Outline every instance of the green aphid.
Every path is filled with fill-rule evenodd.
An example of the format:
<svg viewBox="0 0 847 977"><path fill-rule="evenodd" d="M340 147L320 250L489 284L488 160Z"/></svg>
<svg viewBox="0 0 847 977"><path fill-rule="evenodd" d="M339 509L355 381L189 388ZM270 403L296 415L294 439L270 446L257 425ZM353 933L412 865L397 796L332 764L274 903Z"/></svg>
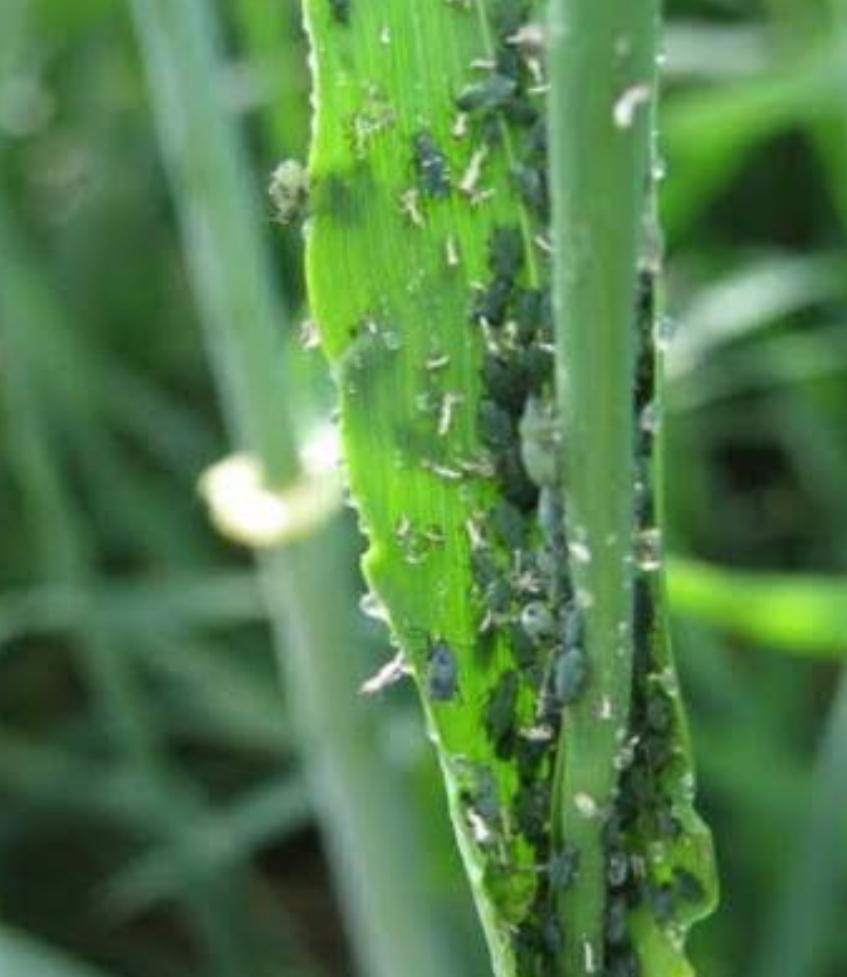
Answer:
<svg viewBox="0 0 847 977"><path fill-rule="evenodd" d="M425 679L427 695L435 702L448 702L454 699L458 690L458 681L457 664L455 655L445 641L437 641L430 650L426 665Z"/></svg>
<svg viewBox="0 0 847 977"><path fill-rule="evenodd" d="M558 702L565 706L570 705L577 701L587 685L589 675L588 660L584 650L578 645L573 645L559 652L554 665L553 686L554 693Z"/></svg>
<svg viewBox="0 0 847 977"><path fill-rule="evenodd" d="M449 168L445 155L437 146L431 135L426 132L419 132L412 140L414 155L414 161L420 190L424 195L435 198L444 198L451 192L451 180Z"/></svg>
<svg viewBox="0 0 847 977"><path fill-rule="evenodd" d="M518 274L523 264L525 256L523 239L519 228L499 227L494 229L489 240L488 263L492 274L498 279L511 282Z"/></svg>
<svg viewBox="0 0 847 977"><path fill-rule="evenodd" d="M512 78L493 71L484 81L465 88L456 99L456 104L460 111L469 112L484 111L503 107L515 93L517 89L517 82Z"/></svg>

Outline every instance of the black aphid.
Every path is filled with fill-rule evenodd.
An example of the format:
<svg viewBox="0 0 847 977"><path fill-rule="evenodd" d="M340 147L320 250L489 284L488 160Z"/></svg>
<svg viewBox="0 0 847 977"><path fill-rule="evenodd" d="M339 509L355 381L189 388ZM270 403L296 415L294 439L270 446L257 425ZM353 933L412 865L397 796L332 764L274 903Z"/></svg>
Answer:
<svg viewBox="0 0 847 977"><path fill-rule="evenodd" d="M515 446L499 454L496 459L496 470L502 486L505 497L521 511L527 513L535 509L538 498L538 489L529 478L524 468L520 455L519 448Z"/></svg>
<svg viewBox="0 0 847 977"><path fill-rule="evenodd" d="M621 850L614 850L609 853L607 860L607 882L612 889L618 889L624 886L629 877L629 860L627 854Z"/></svg>
<svg viewBox="0 0 847 977"><path fill-rule="evenodd" d="M543 218L547 218L549 202L546 175L545 171L540 167L525 165L517 165L513 171L513 180L524 202L539 216Z"/></svg>
<svg viewBox="0 0 847 977"><path fill-rule="evenodd" d="M458 679L456 657L445 641L438 641L431 647L426 666L426 690L431 699L438 702L447 702L454 698L458 689Z"/></svg>
<svg viewBox="0 0 847 977"><path fill-rule="evenodd" d="M475 322L484 322L492 326L500 326L505 321L511 292L511 284L508 280L498 278L493 280L476 293L471 309L471 319Z"/></svg>
<svg viewBox="0 0 847 977"><path fill-rule="evenodd" d="M548 828L550 815L550 785L544 781L525 784L520 788L516 797L514 809L516 823L519 829L532 844L536 845L545 841Z"/></svg>
<svg viewBox="0 0 847 977"><path fill-rule="evenodd" d="M528 388L526 373L521 363L489 353L483 363L482 375L488 392L492 399L514 416L519 417L522 411Z"/></svg>
<svg viewBox="0 0 847 977"><path fill-rule="evenodd" d="M425 195L436 198L446 197L450 193L451 183L449 168L446 157L438 147L430 134L426 132L419 132L412 140L415 167L418 179L420 191Z"/></svg>
<svg viewBox="0 0 847 977"><path fill-rule="evenodd" d="M486 731L498 755L502 757L509 754L515 726L515 713L518 691L518 675L516 671L510 670L503 673L489 695L484 712L484 723Z"/></svg>
<svg viewBox="0 0 847 977"><path fill-rule="evenodd" d="M519 550L525 545L527 529L525 517L515 506L505 500L500 500L492 509L489 516L492 525L507 548L512 551Z"/></svg>
<svg viewBox="0 0 847 977"><path fill-rule="evenodd" d="M350 0L329 0L329 4L332 17L337 23L348 24L350 17Z"/></svg>
<svg viewBox="0 0 847 977"><path fill-rule="evenodd" d="M482 442L491 449L507 448L512 444L515 438L515 432L513 423L508 413L491 400L482 400L479 405L477 418L479 435Z"/></svg>
<svg viewBox="0 0 847 977"><path fill-rule="evenodd" d="M674 869L674 881L677 895L682 900L695 903L702 901L705 896L705 891L699 879L686 869L679 867Z"/></svg>
<svg viewBox="0 0 847 977"><path fill-rule="evenodd" d="M560 891L568 888L575 881L579 868L579 852L573 845L565 844L561 850L553 854L548 865L548 874L551 890Z"/></svg>
<svg viewBox="0 0 847 977"><path fill-rule="evenodd" d="M494 229L490 237L488 259L489 267L495 278L510 282L514 280L521 268L525 257L524 252L523 239L519 229L510 227L499 227Z"/></svg>
<svg viewBox="0 0 847 977"><path fill-rule="evenodd" d="M625 897L617 896L609 900L606 911L605 934L607 942L614 946L620 946L627 941L627 903Z"/></svg>
<svg viewBox="0 0 847 977"><path fill-rule="evenodd" d="M460 111L471 112L501 108L513 96L517 89L517 82L512 78L493 71L484 81L465 88L456 99L456 104Z"/></svg>

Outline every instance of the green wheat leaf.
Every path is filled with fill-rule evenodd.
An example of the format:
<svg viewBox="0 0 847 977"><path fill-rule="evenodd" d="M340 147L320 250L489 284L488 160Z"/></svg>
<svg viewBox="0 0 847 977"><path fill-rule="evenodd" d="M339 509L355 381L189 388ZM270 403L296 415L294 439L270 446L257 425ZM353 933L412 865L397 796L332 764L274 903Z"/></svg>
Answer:
<svg viewBox="0 0 847 977"><path fill-rule="evenodd" d="M563 929L558 895L585 902L578 852L552 828L562 796L554 782L562 710L591 682L579 644L580 612L570 584L559 490L562 462L553 422L554 386L545 147L542 3L436 0L426 3L305 0L314 71L314 127L309 170L307 274L311 307L341 395L340 419L350 490L371 546L363 562L376 613L385 617L417 684L444 775L453 823L498 977L533 977L561 972L564 944L582 938ZM645 660L660 692L642 695L644 708L658 700L654 744L666 754L655 771L641 768L643 809L601 856L598 884L609 906L590 904L599 949L581 956L584 974L599 971L609 908L625 890L641 908L625 912L606 954L609 974L625 976L639 957L644 975L690 974L681 952L686 927L714 901L708 836L693 812L690 755L658 598L648 586L651 621L644 629ZM627 864L609 890L604 860L615 854ZM286 167L288 186L276 187L286 201L298 191L296 167ZM622 744L650 731L621 728Z"/></svg>

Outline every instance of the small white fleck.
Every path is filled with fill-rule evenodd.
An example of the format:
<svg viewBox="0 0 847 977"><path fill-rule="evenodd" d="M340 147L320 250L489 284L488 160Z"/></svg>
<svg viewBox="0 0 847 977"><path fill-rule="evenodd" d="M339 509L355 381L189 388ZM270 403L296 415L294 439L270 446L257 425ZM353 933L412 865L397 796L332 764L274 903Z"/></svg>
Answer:
<svg viewBox="0 0 847 977"><path fill-rule="evenodd" d="M590 819L596 817L598 810L597 804L594 798L586 792L579 792L574 797L574 804L578 813L583 817Z"/></svg>
<svg viewBox="0 0 847 977"><path fill-rule="evenodd" d="M379 36L380 42L384 45L389 45L391 42L391 34L390 27L384 26L381 31Z"/></svg>
<svg viewBox="0 0 847 977"><path fill-rule="evenodd" d="M591 550L585 543L578 541L574 541L568 544L568 550L572 558L579 563L586 564L590 563L591 559Z"/></svg>
<svg viewBox="0 0 847 977"><path fill-rule="evenodd" d="M651 93L650 85L644 83L636 83L626 88L621 94L615 103L613 110L613 120L618 129L628 129L632 127L637 109L641 106L649 102Z"/></svg>

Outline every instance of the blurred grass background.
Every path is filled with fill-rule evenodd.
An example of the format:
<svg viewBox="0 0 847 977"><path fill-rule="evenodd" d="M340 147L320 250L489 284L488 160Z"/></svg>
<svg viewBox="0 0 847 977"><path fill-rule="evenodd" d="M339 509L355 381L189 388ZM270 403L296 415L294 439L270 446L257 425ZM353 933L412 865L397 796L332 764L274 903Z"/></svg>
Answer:
<svg viewBox="0 0 847 977"><path fill-rule="evenodd" d="M192 276L191 237L183 238L159 143L144 63L128 5L110 0L2 0L0 10L0 482L3 553L0 567L0 976L331 977L351 973L355 920L346 926L316 824L308 760L274 658L267 605L248 554L214 536L195 490L198 474L229 451ZM847 348L844 229L847 212L847 5L841 0L676 0L668 4L662 144L666 165L662 208L667 237L668 449L666 471L676 649L690 707L702 807L715 832L723 886L723 907L695 932L693 954L703 977L841 977L847 969L847 934L837 918L847 895L847 689L838 664L847 650ZM216 67L215 95L246 154L242 180L262 203L267 174L281 157L306 155L309 79L296 0L202 0L219 21L225 48ZM429 903L427 938L442 943L456 973L484 975L487 967L446 823L438 780L409 689L397 689L366 707L384 775L412 812L397 825L411 855L395 871ZM300 419L328 413L332 397L319 354L299 348L296 324L304 319L298 232L273 226L267 207L256 223L275 292L285 298L288 357L284 386ZM381 626L352 610L338 655L363 679L391 653ZM356 520L346 512L334 535L336 570L352 596L358 589Z"/></svg>

